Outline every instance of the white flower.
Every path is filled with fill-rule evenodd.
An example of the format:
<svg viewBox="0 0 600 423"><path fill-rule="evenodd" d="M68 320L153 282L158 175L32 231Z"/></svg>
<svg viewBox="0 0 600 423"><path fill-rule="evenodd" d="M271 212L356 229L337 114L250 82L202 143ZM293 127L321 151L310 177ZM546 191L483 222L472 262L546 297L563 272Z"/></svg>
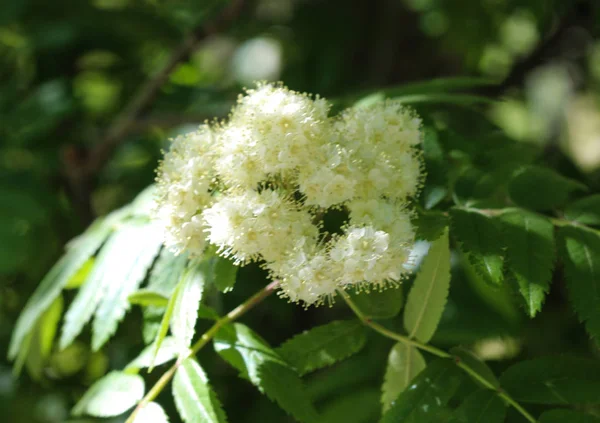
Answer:
<svg viewBox="0 0 600 423"><path fill-rule="evenodd" d="M156 215L165 225L165 243L176 252L188 251L193 255L203 255L207 242L217 247L220 255L231 256L238 265L259 260L273 277L281 281L282 296L307 304L319 304L335 296L337 290L354 285L373 284L382 287L401 279L407 271L405 265L415 236L406 200L418 192L422 179L422 166L417 147L421 140L421 120L398 102L388 101L361 108L348 109L336 118L327 117L331 106L327 101L289 90L281 85L263 84L240 98L228 121L216 127L203 126L197 132L175 139L158 172L158 194ZM335 236L323 231L323 217L331 209L349 213L349 220Z"/></svg>

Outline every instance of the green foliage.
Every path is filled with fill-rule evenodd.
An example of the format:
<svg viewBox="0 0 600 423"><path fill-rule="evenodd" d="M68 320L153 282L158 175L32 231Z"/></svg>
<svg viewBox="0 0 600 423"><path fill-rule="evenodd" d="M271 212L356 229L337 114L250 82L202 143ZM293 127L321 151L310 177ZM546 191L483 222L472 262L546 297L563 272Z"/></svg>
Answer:
<svg viewBox="0 0 600 423"><path fill-rule="evenodd" d="M509 271L516 280L520 292L524 300L528 314L533 317L541 310L544 299L549 290L555 260L554 229L552 224L547 218L527 211L515 209L510 209L498 217L502 223Z"/></svg>
<svg viewBox="0 0 600 423"><path fill-rule="evenodd" d="M311 329L293 337L277 348L276 352L301 375L303 375L318 369L329 366L358 352L363 348L366 342L366 329L359 321L354 320L350 321L336 321L320 326Z"/></svg>
<svg viewBox="0 0 600 423"><path fill-rule="evenodd" d="M26 357L24 359L29 375L34 379L40 381L43 375L43 371L52 351L54 340L58 325L63 309L63 300L62 296L58 296L55 300L39 319L35 327L26 339L26 346L21 349L20 353L21 357ZM23 359L17 360L15 366L15 373L20 372L20 365L23 361Z"/></svg>
<svg viewBox="0 0 600 423"><path fill-rule="evenodd" d="M312 422L317 420L317 413L309 398L301 380L293 369L261 338L249 328L238 323L221 328L214 341L214 347L218 354L239 371L241 376L250 381L288 413L296 419L302 422Z"/></svg>
<svg viewBox="0 0 600 423"><path fill-rule="evenodd" d="M506 406L494 391L487 390L478 390L470 395L454 412L449 423L501 423L505 421L506 411Z"/></svg>
<svg viewBox="0 0 600 423"><path fill-rule="evenodd" d="M551 410L543 413L540 417L539 423L596 423L600 422L600 418L587 414L581 412L563 409L558 409L556 410Z"/></svg>
<svg viewBox="0 0 600 423"><path fill-rule="evenodd" d="M537 403L562 405L584 403L598 403L600 399L600 364L597 360L578 358L567 356L547 356L519 362L506 370L500 378L500 382L504 389L520 401Z"/></svg>
<svg viewBox="0 0 600 423"><path fill-rule="evenodd" d="M200 365L193 358L187 358L177 370L173 380L173 394L177 408L184 422L226 423L227 419L220 403L211 387L209 386L207 377Z"/></svg>
<svg viewBox="0 0 600 423"><path fill-rule="evenodd" d="M413 381L409 389L404 390L392 405L390 409L383 416L381 423L391 423L400 422L413 423L434 421L437 414L450 400L456 392L464 376L454 364L447 360L436 360L428 365Z"/></svg>
<svg viewBox="0 0 600 423"><path fill-rule="evenodd" d="M207 261L200 261L192 260L186 269L181 282L181 288L177 290L177 295L174 295L175 301L170 321L170 329L179 346L181 352L187 351L191 344L195 331L195 327L198 316L198 311L210 266Z"/></svg>
<svg viewBox="0 0 600 423"><path fill-rule="evenodd" d="M85 415L85 414L98 417L107 417L120 415L135 405L142 397L144 393L144 380L139 376L114 371L94 383L74 407L72 413L76 416Z"/></svg>
<svg viewBox="0 0 600 423"><path fill-rule="evenodd" d="M349 294L358 306L362 313L367 317L373 319L387 319L392 318L400 312L404 304L404 291L398 287L388 287L387 289L381 290L374 290L367 293L350 291Z"/></svg>
<svg viewBox="0 0 600 423"><path fill-rule="evenodd" d="M487 216L475 209L467 209L451 208L452 230L453 236L459 241L461 248L466 254L473 267L476 271L484 280L493 285L499 285L503 279L504 255L501 230L497 222L493 219Z"/></svg>
<svg viewBox="0 0 600 423"><path fill-rule="evenodd" d="M94 223L83 235L75 239L69 244L66 254L58 261L44 278L24 308L14 329L9 350L9 358L15 358L21 347L23 340L33 328L38 319L59 295L63 288L77 271L100 246L110 234L113 225L119 220L121 213L116 213Z"/></svg>
<svg viewBox="0 0 600 423"><path fill-rule="evenodd" d="M450 350L450 352L456 359L465 364L484 380L496 389L500 388L500 383L490 368L469 350L462 347L455 347Z"/></svg>
<svg viewBox="0 0 600 423"><path fill-rule="evenodd" d="M142 407L139 412L133 423L168 423L169 420L164 410L158 403L154 402L150 402Z"/></svg>
<svg viewBox="0 0 600 423"><path fill-rule="evenodd" d="M426 367L426 363L419 350L412 346L401 343L396 343L390 351L388 358L384 381L382 388L381 400L383 413L387 412L396 399L409 385L414 378Z"/></svg>
<svg viewBox="0 0 600 423"><path fill-rule="evenodd" d="M215 258L214 271L214 283L217 288L222 292L226 293L232 290L235 284L237 275L238 267L234 265L232 261L221 257Z"/></svg>
<svg viewBox="0 0 600 423"><path fill-rule="evenodd" d="M166 307L168 303L168 298L155 291L152 291L148 289L142 289L136 291L128 296L128 300L130 304L135 305L139 305L143 307L151 306L162 307Z"/></svg>
<svg viewBox="0 0 600 423"><path fill-rule="evenodd" d="M129 306L127 299L128 295L135 291L145 276L162 242L160 229L153 225L134 220L124 224L115 231L100 252L88 279L78 293L66 314L60 340L60 347L64 348L71 344L87 322L94 316L92 335L92 345L95 350L99 349L115 331L118 323L122 318Z"/></svg>
<svg viewBox="0 0 600 423"><path fill-rule="evenodd" d="M320 413L319 423L341 422L348 423L369 423L375 421L379 416L379 411L377 405L379 393L374 389L366 389L336 398L327 404Z"/></svg>
<svg viewBox="0 0 600 423"><path fill-rule="evenodd" d="M170 299L183 274L188 258L186 254L176 256L166 248L163 248L156 262L151 271L148 284L146 289ZM144 309L144 324L143 333L145 342L150 343L156 336L160 326L163 315L168 305L162 306L149 306Z"/></svg>
<svg viewBox="0 0 600 423"><path fill-rule="evenodd" d="M515 173L509 184L509 193L512 200L517 204L523 207L535 210L547 211L565 204L572 193L576 191L583 191L587 190L586 186L577 181L569 179L548 168L536 166L530 166L522 169Z"/></svg>
<svg viewBox="0 0 600 423"><path fill-rule="evenodd" d="M560 227L559 236L561 241L560 246L565 266L565 276L567 281L571 301L574 308L581 321L585 322L586 329L595 339L600 339L600 234L594 231L572 226Z"/></svg>
<svg viewBox="0 0 600 423"><path fill-rule="evenodd" d="M568 205L565 209L565 217L569 220L585 225L591 225L596 226L600 225L600 194L595 194L578 200Z"/></svg>
<svg viewBox="0 0 600 423"><path fill-rule="evenodd" d="M142 368L150 368L161 365L174 359L180 352L178 341L173 337L167 337L162 340L159 347L157 348L156 344L151 344L144 348L144 350L133 360L126 366L126 371L136 373Z"/></svg>
<svg viewBox="0 0 600 423"><path fill-rule="evenodd" d="M446 230L439 239L433 242L427 255L422 264L408 297L404 315L404 325L410 336L426 343L432 338L438 325L447 300L450 281L450 252L448 242L448 233Z"/></svg>
<svg viewBox="0 0 600 423"><path fill-rule="evenodd" d="M102 266L102 275L98 276L100 289L96 294L101 296L94 318L92 329L92 349L99 350L115 332L119 321L123 318L130 305L127 299L129 295L135 291L144 279L162 244L162 233L160 228L144 224L121 227L114 235L114 243L102 250L104 261L96 265ZM77 318L76 314L68 316L72 319Z"/></svg>

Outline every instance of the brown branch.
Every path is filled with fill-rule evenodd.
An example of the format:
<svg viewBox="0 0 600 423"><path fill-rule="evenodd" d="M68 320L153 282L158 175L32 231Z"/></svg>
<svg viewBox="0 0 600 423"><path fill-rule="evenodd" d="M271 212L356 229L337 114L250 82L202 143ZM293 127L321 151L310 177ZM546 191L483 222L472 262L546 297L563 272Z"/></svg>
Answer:
<svg viewBox="0 0 600 423"><path fill-rule="evenodd" d="M178 64L187 59L200 43L209 36L220 32L232 23L232 22L240 13L245 0L232 0L231 4L214 20L188 34L181 44L172 54L163 68L143 85L119 115L108 130L105 136L91 151L85 166L86 173L93 175L100 171L110 157L115 148L122 142L126 135L135 124L137 118L150 107L160 90Z"/></svg>
<svg viewBox="0 0 600 423"><path fill-rule="evenodd" d="M138 125L138 120L150 107L156 98L160 90L176 67L193 53L200 43L208 37L224 30L239 16L246 0L232 0L219 16L188 34L179 46L172 53L164 67L142 85L129 102L119 114L98 143L80 161L65 160L65 175L68 180L70 191L77 194L74 201L79 209L91 210L90 201L91 191L95 177L102 169L111 157L113 152ZM93 216L82 216L87 222Z"/></svg>

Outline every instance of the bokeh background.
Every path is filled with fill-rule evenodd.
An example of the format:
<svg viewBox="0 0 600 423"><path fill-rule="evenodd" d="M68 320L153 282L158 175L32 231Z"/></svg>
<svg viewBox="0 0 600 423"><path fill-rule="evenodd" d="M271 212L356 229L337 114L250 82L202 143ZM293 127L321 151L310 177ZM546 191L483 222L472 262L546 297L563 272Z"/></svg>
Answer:
<svg viewBox="0 0 600 423"><path fill-rule="evenodd" d="M64 351L50 351L41 369L26 368L17 379L5 357L10 333L20 310L41 278L59 256L65 243L97 217L126 203L153 181L155 166L170 137L193 128L206 119L225 116L242 88L257 80L283 80L290 88L338 99L379 88L442 77L469 76L490 79L473 93L501 100L482 109L488 118L516 140L545 146L548 161L568 162L571 170L600 183L600 4L593 0L259 0L249 1L201 0L1 0L0 5L0 408L3 422L65 422L76 398L107 369L122 366L141 348L140 313L135 309L106 349L92 354L85 339ZM474 305L470 315L493 322L502 339L479 346L487 358L517 354L524 347L510 337L524 331L539 332L538 348L561 349L556 338L570 326L539 328L521 321L508 309L479 310L466 294L449 305L451 312L442 323L438 343L467 341L477 333L462 301ZM308 384L315 401L324 401L336 391L335 405L376 398L385 349L373 347L330 371L349 375L347 382L318 373ZM286 417L249 385L238 381L234 372L207 353L203 360L233 422L286 422ZM274 344L338 311L323 308L306 312L273 297L246 319ZM255 269L245 269L238 278L250 281L227 296L209 299L219 310L227 310L256 289L264 275ZM170 63L173 70L148 91L148 84ZM373 411L363 406L365 423L370 421ZM161 402L175 415L167 397Z"/></svg>

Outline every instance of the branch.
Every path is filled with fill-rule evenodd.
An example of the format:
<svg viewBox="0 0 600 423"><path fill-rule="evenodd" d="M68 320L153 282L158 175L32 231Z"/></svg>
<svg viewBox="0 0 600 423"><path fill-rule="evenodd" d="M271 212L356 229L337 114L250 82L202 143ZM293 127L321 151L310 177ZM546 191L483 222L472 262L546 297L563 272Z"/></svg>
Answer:
<svg viewBox="0 0 600 423"><path fill-rule="evenodd" d="M86 154L77 160L71 160L73 147L69 146L64 150L63 159L65 169L64 173L67 179L73 202L80 212L80 216L88 223L92 220L91 194L94 178L106 164L114 151L124 140L128 134L135 131L139 119L150 107L173 71L181 62L186 60L193 51L198 47L199 43L208 37L224 30L239 16L246 0L232 0L218 17L189 33L184 39L180 46L173 51L164 67L142 85L110 126L101 140Z"/></svg>
<svg viewBox="0 0 600 423"><path fill-rule="evenodd" d="M458 358L442 350L428 344L424 344L414 339L392 331L366 317L345 291L339 288L338 292L354 313L365 326L369 327L375 331L388 338L417 348L430 353L441 358L453 359L456 365L473 379L492 391L517 411L529 422L536 423L536 419L515 400L507 393L501 389L497 388L473 369L466 363Z"/></svg>
<svg viewBox="0 0 600 423"><path fill-rule="evenodd" d="M214 325L203 334L197 342L193 345L189 354L181 356L161 377L137 405L133 412L126 421L126 423L133 423L140 410L158 396L170 381L185 359L196 355L217 333L222 327L236 320L273 293L279 286L279 281L273 281L256 293L251 297L223 317L216 321Z"/></svg>
<svg viewBox="0 0 600 423"><path fill-rule="evenodd" d="M187 59L190 55L204 39L221 31L230 25L240 13L245 0L232 0L230 5L216 19L193 31L185 37L182 43L171 55L164 67L153 77L142 86L118 116L108 130L105 136L92 150L85 165L87 175L93 175L100 171L110 157L115 148L121 143L126 135L136 123L136 119L153 103L160 89L168 79L170 75L179 63Z"/></svg>

